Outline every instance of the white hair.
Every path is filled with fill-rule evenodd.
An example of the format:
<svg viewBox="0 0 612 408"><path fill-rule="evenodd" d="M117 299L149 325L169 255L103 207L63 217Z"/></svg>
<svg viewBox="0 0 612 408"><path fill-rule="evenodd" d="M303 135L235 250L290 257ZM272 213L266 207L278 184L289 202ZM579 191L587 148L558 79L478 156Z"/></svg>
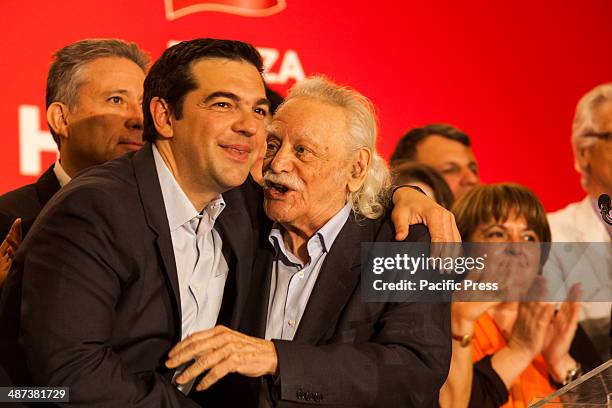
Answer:
<svg viewBox="0 0 612 408"><path fill-rule="evenodd" d="M371 160L366 176L362 185L356 192L347 192L347 200L355 213L367 218L374 219L379 218L384 212L387 204L391 177L387 164L377 152L376 147L378 128L375 109L370 100L356 91L348 87L338 85L321 76L314 76L299 82L290 90L289 95L285 103L296 98L306 98L316 100L343 108L347 119L348 141L347 151L352 152L362 148L369 149L371 156Z"/></svg>
<svg viewBox="0 0 612 408"><path fill-rule="evenodd" d="M580 165L578 158L579 152L595 143L596 139L591 137L585 136L590 132L594 132L599 127L595 120L594 115L599 107L605 102L612 102L612 83L606 83L597 86L585 94L580 100L577 105L572 127L572 146L574 154L574 160L575 168L581 175L581 180L582 186L586 188L588 181L588 172L586 167Z"/></svg>

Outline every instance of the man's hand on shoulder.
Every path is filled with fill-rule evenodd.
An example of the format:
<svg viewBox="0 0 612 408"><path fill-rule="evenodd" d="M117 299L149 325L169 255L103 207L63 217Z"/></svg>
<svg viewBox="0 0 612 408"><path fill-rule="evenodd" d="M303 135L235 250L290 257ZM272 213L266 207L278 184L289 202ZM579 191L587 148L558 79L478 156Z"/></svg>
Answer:
<svg viewBox="0 0 612 408"><path fill-rule="evenodd" d="M442 242L446 243L455 242L461 242L461 238L456 225L454 215L426 195L408 186L395 189L392 199L394 206L391 216L396 232L396 241L403 241L408 235L410 225L422 223L428 226L432 242Z"/></svg>
<svg viewBox="0 0 612 408"><path fill-rule="evenodd" d="M217 326L211 329L201 331L193 334L177 344L169 353L169 358L166 362L166 367L176 368L191 361L194 362L177 377L177 383L182 384L187 383L206 371L210 370L198 384L196 390L201 391L207 389L226 375L233 372L250 377L258 377L270 374L276 374L278 370L278 359L275 346L273 342L258 338L249 336L222 326Z"/></svg>

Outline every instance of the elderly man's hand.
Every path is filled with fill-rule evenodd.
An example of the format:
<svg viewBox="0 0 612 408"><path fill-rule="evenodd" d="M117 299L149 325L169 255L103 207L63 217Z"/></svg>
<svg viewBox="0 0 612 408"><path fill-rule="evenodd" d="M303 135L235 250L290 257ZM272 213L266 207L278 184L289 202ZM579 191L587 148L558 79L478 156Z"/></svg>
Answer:
<svg viewBox="0 0 612 408"><path fill-rule="evenodd" d="M432 242L441 242L445 243L456 242L461 242L461 238L455 222L454 215L426 195L412 188L407 187L396 189L393 198L394 207L391 216L396 232L396 241L402 241L408 236L409 230L409 225L422 223L428 226Z"/></svg>
<svg viewBox="0 0 612 408"><path fill-rule="evenodd" d="M198 384L196 390L201 391L208 388L229 373L238 373L250 377L257 377L277 372L278 360L274 344L270 341L245 335L222 326L217 326L213 328L197 332L179 343L169 352L169 358L166 362L166 367L175 368L193 360L192 364L176 378L179 384L187 383L205 371L210 370Z"/></svg>
<svg viewBox="0 0 612 408"><path fill-rule="evenodd" d="M19 217L13 223L9 232L0 246L0 288L1 288L8 274L15 254L22 241L21 220Z"/></svg>

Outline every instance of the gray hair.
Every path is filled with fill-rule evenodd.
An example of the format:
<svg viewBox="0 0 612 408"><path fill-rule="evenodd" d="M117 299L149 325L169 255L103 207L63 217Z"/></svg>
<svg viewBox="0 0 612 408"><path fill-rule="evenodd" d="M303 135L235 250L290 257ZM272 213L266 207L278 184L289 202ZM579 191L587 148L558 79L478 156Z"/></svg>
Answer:
<svg viewBox="0 0 612 408"><path fill-rule="evenodd" d="M585 136L590 132L595 131L598 126L595 120L594 115L599 107L605 102L612 102L612 83L605 83L597 86L585 94L580 100L577 105L572 127L572 145L574 156L575 169L581 174L581 182L584 188L588 183L588 174L587 169L581 166L577 159L580 150L587 148L596 142L595 138Z"/></svg>
<svg viewBox="0 0 612 408"><path fill-rule="evenodd" d="M150 62L150 57L134 43L130 43L117 39L86 39L71 44L62 48L53 54L54 59L48 71L46 90L46 109L54 102L60 102L66 104L72 111L78 102L78 91L85 81L81 74L83 67L88 63L98 58L111 57L125 58L134 62L146 73ZM50 127L51 133L59 148L59 138Z"/></svg>
<svg viewBox="0 0 612 408"><path fill-rule="evenodd" d="M292 88L286 101L297 98L310 98L343 108L346 113L349 145L347 147L348 152L367 147L371 154L371 162L362 186L355 192L348 192L347 199L355 213L364 217L372 219L379 218L384 212L389 199L388 194L391 178L389 170L386 163L376 151L376 145L378 126L374 106L369 99L351 88L338 85L321 76L315 76L304 80L298 83Z"/></svg>

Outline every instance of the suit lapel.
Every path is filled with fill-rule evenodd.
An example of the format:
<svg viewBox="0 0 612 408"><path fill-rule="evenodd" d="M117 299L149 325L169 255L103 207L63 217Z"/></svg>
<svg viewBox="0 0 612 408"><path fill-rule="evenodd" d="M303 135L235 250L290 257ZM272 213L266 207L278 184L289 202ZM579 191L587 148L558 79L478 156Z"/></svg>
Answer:
<svg viewBox="0 0 612 408"><path fill-rule="evenodd" d="M294 340L311 344L316 344L323 339L326 333L336 322L342 310L353 293L360 279L360 243L367 232L367 228L357 225L352 211L346 223L338 235L325 259L301 320L297 331Z"/></svg>
<svg viewBox="0 0 612 408"><path fill-rule="evenodd" d="M223 252L230 269L228 273L234 273L236 289L235 294L235 299L224 299L224 303L233 304L231 316L231 326L237 328L240 322L250 286L250 280L254 257L254 248L255 244L251 224L240 189L236 188L223 194L223 198L226 203L226 207L217 220L216 227L222 237L223 247ZM233 294L224 292L224 298Z"/></svg>
<svg viewBox="0 0 612 408"><path fill-rule="evenodd" d="M258 274L255 278L260 280L252 283L262 289L260 293L256 293L256 298L252 299L252 303L260 306L253 311L257 314L253 320L256 324L255 331L257 336L263 338L266 336L266 329L268 321L268 307L270 303L270 292L272 280L272 271L274 259L274 252L271 247L269 242L265 242L269 245L265 248L259 248L253 270L263 272Z"/></svg>
<svg viewBox="0 0 612 408"><path fill-rule="evenodd" d="M262 237L256 257L251 280L251 296L249 299L249 305L255 305L258 307L250 307L245 313L243 326L248 333L261 338L265 337L267 322L269 302L271 286L271 280L274 257L274 251L267 239Z"/></svg>
<svg viewBox="0 0 612 408"><path fill-rule="evenodd" d="M153 156L151 144L147 143L140 151L134 154L133 159L135 175L145 215L148 225L157 237L156 242L159 253L162 260L165 272L171 287L178 316L176 323L178 329L179 337L181 332L181 305L179 284L171 236L166 212Z"/></svg>

